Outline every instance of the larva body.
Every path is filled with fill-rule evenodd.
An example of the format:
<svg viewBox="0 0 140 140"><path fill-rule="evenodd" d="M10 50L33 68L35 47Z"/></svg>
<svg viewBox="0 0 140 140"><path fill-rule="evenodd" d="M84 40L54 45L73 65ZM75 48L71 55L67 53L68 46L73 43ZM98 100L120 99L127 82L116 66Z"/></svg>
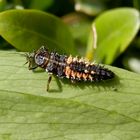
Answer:
<svg viewBox="0 0 140 140"><path fill-rule="evenodd" d="M48 73L56 75L60 78L67 78L71 80L72 81L91 81L89 82L100 81L110 79L111 79L114 77L114 73L106 68L103 67L103 66L91 63L90 63L82 58L75 57L63 55L61 55L55 52L49 52L46 48L42 47L40 49L33 53L31 53L27 56L27 60L29 63L29 69L34 69L38 67L40 67L46 70Z"/></svg>

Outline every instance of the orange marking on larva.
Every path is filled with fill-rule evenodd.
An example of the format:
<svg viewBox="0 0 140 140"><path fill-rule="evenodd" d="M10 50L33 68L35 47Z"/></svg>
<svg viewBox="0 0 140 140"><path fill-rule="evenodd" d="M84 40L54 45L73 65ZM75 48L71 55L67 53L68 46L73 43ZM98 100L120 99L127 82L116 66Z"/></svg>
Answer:
<svg viewBox="0 0 140 140"><path fill-rule="evenodd" d="M84 80L87 80L87 78L89 74L82 73L84 74L82 76Z"/></svg>
<svg viewBox="0 0 140 140"><path fill-rule="evenodd" d="M65 74L67 78L70 78L71 72L71 70L69 66L67 66L65 70Z"/></svg>
<svg viewBox="0 0 140 140"><path fill-rule="evenodd" d="M88 70L84 70L85 73L89 73L89 71Z"/></svg>
<svg viewBox="0 0 140 140"><path fill-rule="evenodd" d="M73 62L78 61L78 57L77 56L73 58Z"/></svg>
<svg viewBox="0 0 140 140"><path fill-rule="evenodd" d="M71 75L73 78L74 80L76 76L76 72L72 71L71 70Z"/></svg>
<svg viewBox="0 0 140 140"><path fill-rule="evenodd" d="M89 72L92 74L93 74L97 73L94 71Z"/></svg>
<svg viewBox="0 0 140 140"><path fill-rule="evenodd" d="M85 62L84 58L80 58L78 62Z"/></svg>
<svg viewBox="0 0 140 140"><path fill-rule="evenodd" d="M90 64L91 63L86 63L86 67L88 67Z"/></svg>
<svg viewBox="0 0 140 140"><path fill-rule="evenodd" d="M93 78L89 73L88 78L91 80L89 81L93 81Z"/></svg>
<svg viewBox="0 0 140 140"><path fill-rule="evenodd" d="M76 78L77 76L80 80L82 76L82 73L77 72L76 74Z"/></svg>
<svg viewBox="0 0 140 140"><path fill-rule="evenodd" d="M73 59L71 55L70 55L67 60L67 64L71 64L69 63L73 62Z"/></svg>

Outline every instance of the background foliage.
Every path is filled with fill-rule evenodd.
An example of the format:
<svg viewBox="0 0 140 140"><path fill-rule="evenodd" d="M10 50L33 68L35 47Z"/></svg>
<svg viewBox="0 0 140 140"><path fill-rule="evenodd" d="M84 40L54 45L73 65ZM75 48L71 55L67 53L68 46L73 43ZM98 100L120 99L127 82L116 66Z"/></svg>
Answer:
<svg viewBox="0 0 140 140"><path fill-rule="evenodd" d="M140 139L140 75L137 73L140 73L140 37L139 33L140 19L140 4L139 0L99 0L41 0L1 0L0 3L0 65L0 139L5 140L19 140L23 139L36 140L40 139L63 140L113 140L125 140ZM23 56L24 52L30 52L36 49L43 45L47 46L50 50L62 53L83 56L99 63L108 64L113 66L104 65L116 74L115 78L109 81L97 83L83 83L73 84L68 80L63 79L61 80L54 76L50 86L50 92L45 92L48 75L40 69L33 72L27 69L28 66L23 64L27 61ZM92 29L95 25L97 32L97 49L93 48L94 39ZM131 70L131 72L126 70Z"/></svg>
<svg viewBox="0 0 140 140"><path fill-rule="evenodd" d="M125 0L114 1L108 0L103 0L99 1L95 0L67 0L69 1L62 0L58 1L54 0L43 0L39 2L36 0L2 0L0 3L0 11L7 11L1 14L1 24L0 30L2 38L1 39L1 49L6 49L10 47L9 43L14 47L21 51L31 51L37 48L42 45L47 45L50 49L54 50L54 48L58 51L69 54L77 54L81 56L85 56L92 60L96 60L97 62L107 64L111 64L115 66L124 68L139 73L140 64L139 63L139 48L140 44L139 33L139 14L140 4L139 0L131 0L133 1ZM98 40L97 45L97 49L93 50L92 46L93 42L93 34L89 34L92 28L92 24L96 24ZM9 12L10 9L27 9L19 14L17 11ZM28 9L40 10L45 12L33 11L25 11ZM71 33L67 33L70 32L65 28L70 28ZM24 42L28 42L25 46ZM56 15L59 19L53 16ZM62 21L66 23L65 26ZM53 25L51 25L53 21Z"/></svg>

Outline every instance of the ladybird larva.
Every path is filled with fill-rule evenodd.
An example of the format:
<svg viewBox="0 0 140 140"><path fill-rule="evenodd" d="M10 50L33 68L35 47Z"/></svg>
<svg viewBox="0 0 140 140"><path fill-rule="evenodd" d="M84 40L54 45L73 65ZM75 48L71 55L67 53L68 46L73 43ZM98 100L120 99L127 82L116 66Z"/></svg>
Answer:
<svg viewBox="0 0 140 140"><path fill-rule="evenodd" d="M71 80L72 82L77 81L86 81L93 82L106 80L114 78L115 74L110 70L98 64L91 63L86 60L82 58L75 57L63 55L61 55L56 52L50 52L44 46L32 53L30 53L26 55L27 61L28 64L29 62L29 70L36 69L37 67L41 67L42 68L51 75L53 74L59 77L60 78L67 78ZM49 84L51 80L51 76L50 76L48 81L47 90L48 92L49 88Z"/></svg>

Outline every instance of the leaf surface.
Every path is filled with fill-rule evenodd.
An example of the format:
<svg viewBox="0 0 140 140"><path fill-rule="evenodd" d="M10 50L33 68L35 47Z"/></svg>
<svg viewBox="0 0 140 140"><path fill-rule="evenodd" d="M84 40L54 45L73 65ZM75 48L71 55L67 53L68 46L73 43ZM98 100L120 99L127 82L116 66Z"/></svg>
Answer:
<svg viewBox="0 0 140 140"><path fill-rule="evenodd" d="M60 81L62 88L62 92L58 87L57 80L53 77L50 87L50 91L49 93L45 91L48 75L44 72L39 71L33 72L28 70L27 66L23 65L26 61L24 57L20 56L20 53L5 51L0 51L0 99L0 139L14 140L17 139L25 139L36 140L40 139L61 140L65 139L66 140L72 139L77 140L86 140L84 139L93 140L126 140L139 139L140 137L140 75L128 71L113 67L105 66L112 70L116 74L116 78L112 80L99 83L86 84L84 83L72 85L69 81L65 80Z"/></svg>

